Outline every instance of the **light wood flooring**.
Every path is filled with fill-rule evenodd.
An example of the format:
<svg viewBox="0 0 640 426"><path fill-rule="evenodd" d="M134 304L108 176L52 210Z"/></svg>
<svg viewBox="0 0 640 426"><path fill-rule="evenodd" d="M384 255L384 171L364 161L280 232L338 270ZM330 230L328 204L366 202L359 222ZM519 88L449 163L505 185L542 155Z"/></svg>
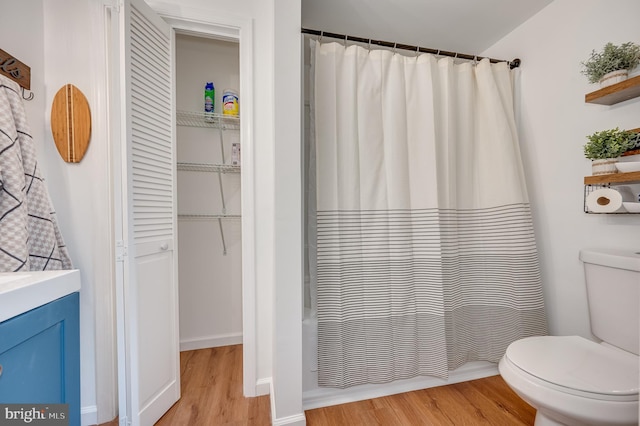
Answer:
<svg viewBox="0 0 640 426"><path fill-rule="evenodd" d="M269 397L244 398L242 391L242 345L229 346L181 352L181 399L157 422L155 426L211 426L270 425L270 404Z"/></svg>
<svg viewBox="0 0 640 426"><path fill-rule="evenodd" d="M501 426L534 425L535 410L520 399L505 383L499 375L488 378L368 400L306 411L307 426L418 426L435 425L473 426L480 425ZM181 352L182 398L155 424L161 426L211 426L270 425L270 406L269 397L246 398L242 397L242 345ZM117 426L117 422L111 422L107 426Z"/></svg>
<svg viewBox="0 0 640 426"><path fill-rule="evenodd" d="M307 425L311 426L364 425L397 426L440 425L469 426L484 425L499 426L534 425L535 410L519 398L506 384L499 375L477 380L416 391L341 405L306 411Z"/></svg>

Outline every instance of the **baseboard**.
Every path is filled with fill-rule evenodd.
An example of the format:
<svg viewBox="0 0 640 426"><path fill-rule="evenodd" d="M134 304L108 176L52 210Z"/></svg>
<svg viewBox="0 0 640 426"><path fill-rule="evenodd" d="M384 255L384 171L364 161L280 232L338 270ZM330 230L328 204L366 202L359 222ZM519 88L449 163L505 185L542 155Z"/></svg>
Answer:
<svg viewBox="0 0 640 426"><path fill-rule="evenodd" d="M260 396L267 395L270 393L271 385L271 377L267 378L258 379L256 383L256 396Z"/></svg>
<svg viewBox="0 0 640 426"><path fill-rule="evenodd" d="M232 333L228 334L224 334L193 339L180 340L180 351L196 350L201 349L224 346L242 344L242 333Z"/></svg>
<svg viewBox="0 0 640 426"><path fill-rule="evenodd" d="M275 400L275 392L272 381L270 381L270 393L271 415L271 422L272 426L281 426L285 425L300 426L306 426L306 417L304 412L289 416L278 418L276 417Z"/></svg>
<svg viewBox="0 0 640 426"><path fill-rule="evenodd" d="M450 373L448 380L432 377L420 377L383 384L354 386L346 389L319 388L303 392L303 409L306 410L364 400L418 390L493 376L498 374L497 364L486 362L471 362Z"/></svg>
<svg viewBox="0 0 640 426"><path fill-rule="evenodd" d="M304 414L297 414L299 415L290 416L278 419L272 419L272 426L280 426L284 425L299 426L306 426L306 418Z"/></svg>
<svg viewBox="0 0 640 426"><path fill-rule="evenodd" d="M89 406L81 407L81 425L84 426L97 425L97 406L93 405L94 406Z"/></svg>

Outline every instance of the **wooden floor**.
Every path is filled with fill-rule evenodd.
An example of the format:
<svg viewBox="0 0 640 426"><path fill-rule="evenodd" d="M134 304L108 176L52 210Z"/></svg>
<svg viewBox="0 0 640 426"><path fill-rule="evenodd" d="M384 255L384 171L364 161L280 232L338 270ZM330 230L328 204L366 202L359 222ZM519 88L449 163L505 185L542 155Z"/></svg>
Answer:
<svg viewBox="0 0 640 426"><path fill-rule="evenodd" d="M499 375L477 380L405 393L358 402L306 411L307 425L312 426L323 425L371 425L392 426L443 425L467 426L484 425L498 426L533 425L536 411L519 398L506 384Z"/></svg>
<svg viewBox="0 0 640 426"><path fill-rule="evenodd" d="M535 410L520 399L505 383L499 375L487 378L369 400L305 411L308 426L405 426L440 425L469 426L484 425L499 426L534 425ZM246 398L242 397L242 345L181 352L182 398L155 424L162 426L185 426L270 425L270 406L269 397ZM108 425L117 426L117 422Z"/></svg>
<svg viewBox="0 0 640 426"><path fill-rule="evenodd" d="M181 399L155 424L159 426L201 426L270 425L270 404L269 397L244 398L242 391L242 344L215 348L181 352Z"/></svg>

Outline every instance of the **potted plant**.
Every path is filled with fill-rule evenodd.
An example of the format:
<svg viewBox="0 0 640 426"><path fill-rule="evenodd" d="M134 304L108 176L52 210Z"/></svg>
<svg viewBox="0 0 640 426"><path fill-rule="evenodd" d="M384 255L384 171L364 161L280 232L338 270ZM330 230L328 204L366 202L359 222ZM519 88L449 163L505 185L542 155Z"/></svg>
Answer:
<svg viewBox="0 0 640 426"><path fill-rule="evenodd" d="M583 146L585 157L592 160L592 174L595 175L616 173L617 171L615 164L619 156L633 147L635 143L636 133L632 131L619 130L619 128L596 132L591 135L587 136L588 142Z"/></svg>
<svg viewBox="0 0 640 426"><path fill-rule="evenodd" d="M640 62L640 46L632 42L628 42L618 46L611 43L607 43L600 52L592 51L590 58L581 63L583 67L581 73L587 76L590 83L600 82L600 86L603 87L625 80L628 76L628 72L636 67Z"/></svg>

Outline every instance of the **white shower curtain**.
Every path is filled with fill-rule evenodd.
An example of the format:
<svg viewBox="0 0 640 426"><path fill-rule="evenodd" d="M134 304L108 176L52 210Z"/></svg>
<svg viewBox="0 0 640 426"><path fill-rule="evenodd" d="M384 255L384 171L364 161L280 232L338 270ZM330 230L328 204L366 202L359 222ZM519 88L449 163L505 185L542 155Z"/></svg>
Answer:
<svg viewBox="0 0 640 426"><path fill-rule="evenodd" d="M313 45L314 101L312 105L317 162L317 270L318 362L320 386L341 388L368 383L380 383L422 375L447 377L449 371L471 360L499 361L509 343L525 336L547 334L534 234L514 121L512 75L506 63L492 65L488 62L455 64L451 58L439 59L431 55L404 56L393 52L331 43Z"/></svg>

